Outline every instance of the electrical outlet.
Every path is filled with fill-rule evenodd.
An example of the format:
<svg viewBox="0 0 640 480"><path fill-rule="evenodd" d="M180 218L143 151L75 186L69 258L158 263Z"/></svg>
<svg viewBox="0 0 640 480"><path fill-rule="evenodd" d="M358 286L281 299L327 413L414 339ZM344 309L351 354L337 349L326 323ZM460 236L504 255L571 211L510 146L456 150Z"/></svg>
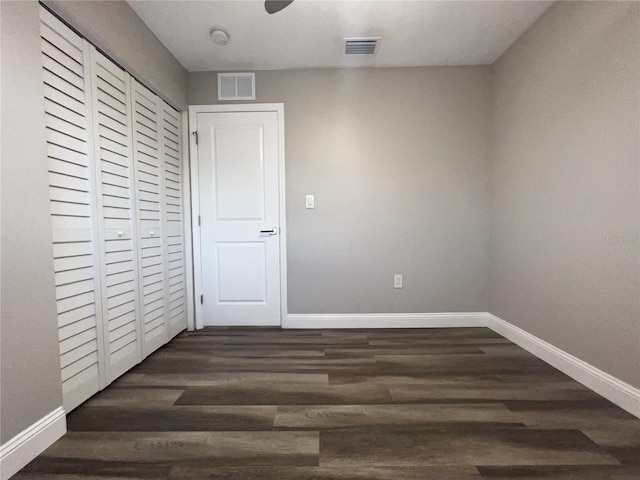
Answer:
<svg viewBox="0 0 640 480"><path fill-rule="evenodd" d="M305 204L305 208L308 209L314 209L315 207L315 202L314 195L306 195Z"/></svg>
<svg viewBox="0 0 640 480"><path fill-rule="evenodd" d="M394 277L394 288L399 289L403 288L403 278L402 274L395 274Z"/></svg>

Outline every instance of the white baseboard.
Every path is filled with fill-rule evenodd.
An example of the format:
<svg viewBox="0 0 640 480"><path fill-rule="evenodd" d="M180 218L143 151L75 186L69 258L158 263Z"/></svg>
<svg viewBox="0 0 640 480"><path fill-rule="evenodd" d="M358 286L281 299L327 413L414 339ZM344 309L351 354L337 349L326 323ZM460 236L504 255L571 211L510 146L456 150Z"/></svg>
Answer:
<svg viewBox="0 0 640 480"><path fill-rule="evenodd" d="M351 328L355 329L362 328L440 328L463 327L484 327L486 323L486 312L464 312L460 313L410 313L388 314L288 314L283 328L292 329L316 329L320 328L337 329Z"/></svg>
<svg viewBox="0 0 640 480"><path fill-rule="evenodd" d="M510 323L491 314L487 313L487 319L486 326L554 367L635 416L640 418L640 390L574 356Z"/></svg>
<svg viewBox="0 0 640 480"><path fill-rule="evenodd" d="M6 480L16 473L66 433L66 420L65 413L62 407L59 407L20 433L4 444L0 446L0 480Z"/></svg>

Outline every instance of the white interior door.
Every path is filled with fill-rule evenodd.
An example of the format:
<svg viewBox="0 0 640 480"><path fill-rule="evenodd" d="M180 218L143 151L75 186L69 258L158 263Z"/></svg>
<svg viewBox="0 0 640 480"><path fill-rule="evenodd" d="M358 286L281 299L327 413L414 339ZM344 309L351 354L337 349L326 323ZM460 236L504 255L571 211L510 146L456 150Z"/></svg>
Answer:
<svg viewBox="0 0 640 480"><path fill-rule="evenodd" d="M280 325L280 264L279 137L278 112L237 112L198 113L196 118L198 138L197 152L199 184L202 314L204 325Z"/></svg>

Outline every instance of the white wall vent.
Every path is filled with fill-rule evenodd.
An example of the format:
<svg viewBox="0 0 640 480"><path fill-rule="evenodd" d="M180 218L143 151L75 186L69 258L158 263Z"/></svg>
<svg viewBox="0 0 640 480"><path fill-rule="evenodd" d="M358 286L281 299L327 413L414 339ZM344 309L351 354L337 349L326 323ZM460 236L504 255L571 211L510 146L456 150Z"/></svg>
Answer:
<svg viewBox="0 0 640 480"><path fill-rule="evenodd" d="M255 91L255 73L218 73L218 100L255 100L256 96Z"/></svg>
<svg viewBox="0 0 640 480"><path fill-rule="evenodd" d="M371 55L375 53L380 39L380 37L364 37L359 38L345 38L345 54L367 54Z"/></svg>

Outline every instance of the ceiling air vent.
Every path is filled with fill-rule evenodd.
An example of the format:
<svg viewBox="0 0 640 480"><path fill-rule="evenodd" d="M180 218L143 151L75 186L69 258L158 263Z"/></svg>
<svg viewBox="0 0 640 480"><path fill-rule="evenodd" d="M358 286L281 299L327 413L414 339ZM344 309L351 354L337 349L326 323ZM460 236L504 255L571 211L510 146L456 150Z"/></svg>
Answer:
<svg viewBox="0 0 640 480"><path fill-rule="evenodd" d="M371 37L369 38L345 38L345 54L363 54L370 55L375 53L380 37Z"/></svg>
<svg viewBox="0 0 640 480"><path fill-rule="evenodd" d="M218 100L255 100L255 73L218 73Z"/></svg>

